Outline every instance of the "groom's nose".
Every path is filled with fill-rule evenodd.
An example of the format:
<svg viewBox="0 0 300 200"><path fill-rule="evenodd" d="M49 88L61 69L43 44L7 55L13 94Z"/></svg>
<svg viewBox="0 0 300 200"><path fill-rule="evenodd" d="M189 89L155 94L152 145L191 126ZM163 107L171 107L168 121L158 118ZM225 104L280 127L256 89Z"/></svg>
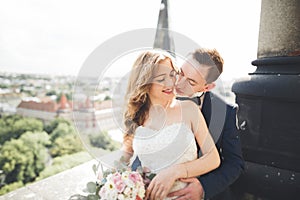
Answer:
<svg viewBox="0 0 300 200"><path fill-rule="evenodd" d="M175 86L177 87L181 87L185 82L185 78L182 74L178 74Z"/></svg>

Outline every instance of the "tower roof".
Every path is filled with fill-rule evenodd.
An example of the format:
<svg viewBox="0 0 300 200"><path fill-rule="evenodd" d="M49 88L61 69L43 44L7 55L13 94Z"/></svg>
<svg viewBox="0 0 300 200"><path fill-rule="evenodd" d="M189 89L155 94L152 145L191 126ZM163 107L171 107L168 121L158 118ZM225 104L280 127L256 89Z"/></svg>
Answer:
<svg viewBox="0 0 300 200"><path fill-rule="evenodd" d="M70 105L68 101L66 96L64 95L66 94L62 94L60 99L59 106L59 110L70 109Z"/></svg>
<svg viewBox="0 0 300 200"><path fill-rule="evenodd" d="M170 26L169 21L169 13L168 0L162 0L161 3L158 21L157 26L156 34L154 43L153 47L155 48L159 48L165 50L166 50L174 56L175 56L174 51L175 53L175 47L173 39L170 31L169 30Z"/></svg>

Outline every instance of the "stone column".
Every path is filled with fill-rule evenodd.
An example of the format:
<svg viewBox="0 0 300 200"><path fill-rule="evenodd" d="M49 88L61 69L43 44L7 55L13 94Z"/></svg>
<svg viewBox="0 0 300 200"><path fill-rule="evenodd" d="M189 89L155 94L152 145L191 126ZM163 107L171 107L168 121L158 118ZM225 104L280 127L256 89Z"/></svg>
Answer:
<svg viewBox="0 0 300 200"><path fill-rule="evenodd" d="M239 106L238 118L240 129L243 153L246 163L246 170L234 186L241 193L246 193L262 199L292 199L297 196L300 189L300 80L300 0L262 0L257 60L253 61L252 65L257 66L256 72L249 73L249 77L242 79L234 84L232 89L236 96L236 101Z"/></svg>
<svg viewBox="0 0 300 200"><path fill-rule="evenodd" d="M262 9L260 22L260 26L258 46L258 58L280 56L293 56L300 55L300 4L300 0L274 0L270 1L266 0L262 0Z"/></svg>

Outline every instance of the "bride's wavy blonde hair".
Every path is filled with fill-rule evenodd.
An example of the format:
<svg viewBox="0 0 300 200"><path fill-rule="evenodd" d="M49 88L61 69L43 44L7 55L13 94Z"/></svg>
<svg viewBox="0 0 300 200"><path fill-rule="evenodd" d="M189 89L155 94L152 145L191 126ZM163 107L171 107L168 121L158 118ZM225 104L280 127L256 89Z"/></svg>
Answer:
<svg viewBox="0 0 300 200"><path fill-rule="evenodd" d="M152 83L153 76L156 68L160 62L166 59L170 59L173 69L178 72L178 69L174 65L174 59L171 55L166 52L154 50L148 50L139 55L134 64L129 78L126 94L125 98L127 101L126 107L124 115L125 135L133 135L137 127L143 124L148 115L149 110L151 102L148 96L148 93L151 87Z"/></svg>

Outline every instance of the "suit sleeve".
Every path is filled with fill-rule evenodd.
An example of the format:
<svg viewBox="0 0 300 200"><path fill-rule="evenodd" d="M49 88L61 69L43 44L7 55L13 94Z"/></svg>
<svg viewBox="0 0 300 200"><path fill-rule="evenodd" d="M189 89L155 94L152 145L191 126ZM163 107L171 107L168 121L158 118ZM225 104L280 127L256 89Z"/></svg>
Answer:
<svg viewBox="0 0 300 200"><path fill-rule="evenodd" d="M235 108L228 106L227 108L226 121L224 127L222 131L221 140L217 142L217 146L221 160L220 166L216 169L206 174L199 177L198 178L203 187L205 194L205 198L210 198L223 191L229 186L237 179L244 169L244 161L242 155L240 139L237 128L236 123L236 112L237 108Z"/></svg>

